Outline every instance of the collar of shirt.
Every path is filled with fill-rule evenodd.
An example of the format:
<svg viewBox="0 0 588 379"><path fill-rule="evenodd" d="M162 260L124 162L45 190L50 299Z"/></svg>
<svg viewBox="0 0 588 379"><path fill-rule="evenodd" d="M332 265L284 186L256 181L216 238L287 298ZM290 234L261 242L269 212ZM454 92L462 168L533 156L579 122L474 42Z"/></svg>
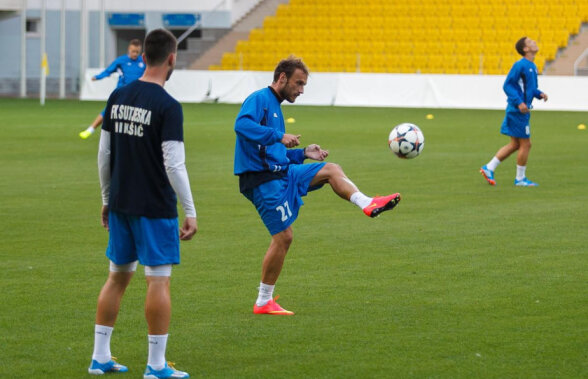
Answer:
<svg viewBox="0 0 588 379"><path fill-rule="evenodd" d="M277 99L280 104L282 103L284 99L281 98L279 94L275 91L273 87L269 86L268 87L273 94Z"/></svg>

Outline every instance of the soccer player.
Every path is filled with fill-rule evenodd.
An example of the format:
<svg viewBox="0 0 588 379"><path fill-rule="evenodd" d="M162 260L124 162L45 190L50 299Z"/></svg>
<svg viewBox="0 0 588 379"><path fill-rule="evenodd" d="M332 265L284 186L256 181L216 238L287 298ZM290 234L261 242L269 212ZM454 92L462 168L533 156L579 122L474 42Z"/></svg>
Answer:
<svg viewBox="0 0 588 379"><path fill-rule="evenodd" d="M96 316L94 349L89 373L99 375L109 372L125 372L128 368L114 361L111 355L110 339L119 310L121 300L137 266L137 261L145 266L146 289L145 314L148 327L148 360L144 378L188 378L189 374L177 370L166 362L165 355L171 311L170 280L172 266L180 262L179 240L190 240L197 231L197 220L186 168L183 138L183 115L181 105L163 89L164 82L170 77L176 63L177 41L171 33L163 29L155 29L146 36L144 57L147 64L146 70L140 79L114 91L108 100L99 144L98 165L103 204L101 213L102 225L110 232L106 255L110 261L110 272L98 298ZM183 225L179 227L176 203L176 193L185 214Z"/></svg>
<svg viewBox="0 0 588 379"><path fill-rule="evenodd" d="M548 95L538 89L537 68L533 61L539 49L535 41L527 37L523 37L516 42L515 47L517 51L523 58L516 62L509 72L503 86L504 91L508 97L507 102L506 115L502 124L501 133L510 137L510 142L498 150L495 156L485 165L480 168L480 172L490 185L495 185L494 172L499 164L507 158L514 152L518 150L516 176L513 185L524 187L533 187L539 185L526 177L526 165L531 146L530 137L530 113L533 97L547 101Z"/></svg>
<svg viewBox="0 0 588 379"><path fill-rule="evenodd" d="M116 89L119 88L141 77L145 69L145 65L141 55L141 41L137 39L134 39L130 41L127 54L118 57L102 72L96 76L92 77L92 81L100 80L109 76L115 72L118 72L119 77ZM96 129L102 124L105 111L104 109L95 119L89 127L78 134L82 139L86 139L93 134Z"/></svg>
<svg viewBox="0 0 588 379"><path fill-rule="evenodd" d="M263 222L271 235L271 242L263 260L260 286L258 296L253 308L254 314L291 315L295 313L284 309L272 299L275 284L279 276L287 253L293 238L292 224L298 216L299 209L303 204L302 198L309 191L315 190L328 183L336 194L361 208L367 216L374 217L395 207L400 200L400 194L371 198L360 192L353 182L349 180L339 165L332 163L318 163L302 164L307 158L322 162L328 155L328 151L315 144L311 144L302 149L288 149L300 145L300 135L286 133L281 104L285 100L293 104L297 97L302 94L308 78L308 70L301 59L292 56L279 62L275 69L271 85L253 93L244 101L235 122L236 142L234 165L234 174L239 176L240 192L254 204Z"/></svg>

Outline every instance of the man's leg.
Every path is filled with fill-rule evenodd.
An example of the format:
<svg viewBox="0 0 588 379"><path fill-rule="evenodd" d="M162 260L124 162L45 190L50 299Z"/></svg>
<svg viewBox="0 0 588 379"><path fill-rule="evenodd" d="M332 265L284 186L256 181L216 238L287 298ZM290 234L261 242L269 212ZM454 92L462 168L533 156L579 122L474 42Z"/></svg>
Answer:
<svg viewBox="0 0 588 379"><path fill-rule="evenodd" d="M537 183L533 182L526 178L526 166L531 147L531 142L529 138L524 139L522 138L518 140L520 141L520 146L517 157L517 166L516 175L514 183L517 186L529 187L533 187L538 185Z"/></svg>
<svg viewBox="0 0 588 379"><path fill-rule="evenodd" d="M170 285L171 265L163 265L159 266L146 266L146 273L147 291L145 305L145 315L148 326L148 362L144 377L165 378L185 378L189 377L188 373L177 370L172 366L168 366L165 357L168 335L168 331L171 318L171 304Z"/></svg>
<svg viewBox="0 0 588 379"><path fill-rule="evenodd" d="M88 138L89 136L93 134L96 129L101 125L103 121L103 117L101 113L95 118L95 119L90 126L79 134L80 137L84 139Z"/></svg>
<svg viewBox="0 0 588 379"><path fill-rule="evenodd" d="M120 266L112 265L108 278L101 291L98 298L96 317L94 347L91 364L89 368L89 373L94 374L101 375L107 372L126 372L128 368L113 361L110 349L110 341L113 329L120 307L120 303L127 287L134 273L134 267L136 267L136 263L132 264ZM132 271L112 271L112 267L121 267L125 269L129 269Z"/></svg>
<svg viewBox="0 0 588 379"><path fill-rule="evenodd" d="M96 317L96 324L112 327L114 326L120 307L120 303L126 289L134 273L135 272L113 272L111 271L106 282L103 287L98 298L98 301Z"/></svg>
<svg viewBox="0 0 588 379"><path fill-rule="evenodd" d="M171 317L170 276L146 276L147 290L145 305L145 315L148 327L148 339L149 345L148 366L155 370L161 370L165 368L165 354L167 342L169 324Z"/></svg>
<svg viewBox="0 0 588 379"><path fill-rule="evenodd" d="M351 195L359 191L356 185L349 179L347 177L340 166L334 163L327 163L320 169L311 182L310 186L312 187L328 183L336 194L342 198L349 201L351 197Z"/></svg>
<svg viewBox="0 0 588 379"><path fill-rule="evenodd" d="M519 143L519 148L517 156L517 165L522 166L526 166L528 157L531 147L531 143L530 138L520 138L522 139L518 139Z"/></svg>
<svg viewBox="0 0 588 379"><path fill-rule="evenodd" d="M310 187L321 185L328 183L336 194L342 198L351 202L361 208L365 214L371 217L376 217L384 211L393 209L400 200L401 197L398 193L386 196L372 198L367 196L360 192L356 185L347 177L339 165L332 163L327 163L315 176L311 182Z"/></svg>
<svg viewBox="0 0 588 379"><path fill-rule="evenodd" d="M254 313L259 314L289 315L293 315L293 313L282 308L272 299L274 287L281 272L286 255L293 239L292 227L288 227L287 229L272 236L272 240L263 260L261 280L258 297L254 306Z"/></svg>
<svg viewBox="0 0 588 379"><path fill-rule="evenodd" d="M498 150L495 156L500 162L504 161L507 158L514 152L520 148L520 143L521 139L514 137L510 137L510 141L509 143Z"/></svg>
<svg viewBox="0 0 588 379"><path fill-rule="evenodd" d="M145 305L145 315L148 326L148 331L150 335L162 335L167 334L171 317L170 276L146 276L147 290Z"/></svg>
<svg viewBox="0 0 588 379"><path fill-rule="evenodd" d="M272 236L272 240L263 260L261 282L270 285L275 285L282 269L285 258L293 239L293 232L291 227L288 227L287 229Z"/></svg>
<svg viewBox="0 0 588 379"><path fill-rule="evenodd" d="M519 139L514 137L510 137L510 142L506 145L500 148L492 159L485 165L480 168L480 173L482 174L489 184L494 185L497 183L494 179L494 172L500 163L510 156L513 152L519 149Z"/></svg>

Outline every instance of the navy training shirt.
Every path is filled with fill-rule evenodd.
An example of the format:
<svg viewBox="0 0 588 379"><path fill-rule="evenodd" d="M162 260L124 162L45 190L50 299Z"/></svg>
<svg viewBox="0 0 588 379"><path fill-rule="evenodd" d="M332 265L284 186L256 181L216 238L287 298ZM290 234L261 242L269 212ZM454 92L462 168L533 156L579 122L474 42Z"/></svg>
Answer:
<svg viewBox="0 0 588 379"><path fill-rule="evenodd" d="M164 166L162 146L162 141L183 141L183 114L181 105L158 84L137 80L114 91L108 100L102 128L111 134L111 154L110 158L111 178L109 201L109 209L125 214L153 218L178 218L176 195L170 183Z"/></svg>

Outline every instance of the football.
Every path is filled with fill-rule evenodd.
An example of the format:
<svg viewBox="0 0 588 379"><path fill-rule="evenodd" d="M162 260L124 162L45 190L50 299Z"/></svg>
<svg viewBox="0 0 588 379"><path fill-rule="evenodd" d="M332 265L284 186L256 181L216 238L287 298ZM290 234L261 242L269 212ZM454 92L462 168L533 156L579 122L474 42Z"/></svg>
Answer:
<svg viewBox="0 0 588 379"><path fill-rule="evenodd" d="M411 123L403 123L394 127L390 133L388 140L389 148L399 157L409 159L417 157L422 151L424 147L424 136L419 127Z"/></svg>

